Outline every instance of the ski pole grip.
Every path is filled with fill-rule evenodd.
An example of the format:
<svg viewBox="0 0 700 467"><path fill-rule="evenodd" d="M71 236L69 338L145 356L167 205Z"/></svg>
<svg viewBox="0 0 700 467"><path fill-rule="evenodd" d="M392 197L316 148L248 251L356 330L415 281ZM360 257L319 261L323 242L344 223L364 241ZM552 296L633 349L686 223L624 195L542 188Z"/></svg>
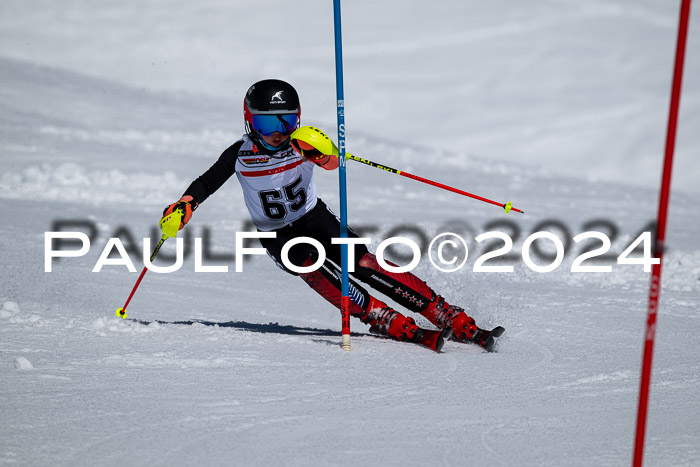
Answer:
<svg viewBox="0 0 700 467"><path fill-rule="evenodd" d="M180 229L181 221L184 214L181 208L176 208L173 212L163 217L159 222L159 227L163 233L163 237L168 238L172 238L176 237Z"/></svg>

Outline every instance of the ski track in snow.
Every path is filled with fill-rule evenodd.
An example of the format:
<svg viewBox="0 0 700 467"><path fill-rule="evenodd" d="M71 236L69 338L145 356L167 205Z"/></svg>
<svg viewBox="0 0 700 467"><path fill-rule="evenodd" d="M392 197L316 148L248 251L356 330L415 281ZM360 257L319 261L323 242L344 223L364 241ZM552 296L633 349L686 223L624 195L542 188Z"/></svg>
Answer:
<svg viewBox="0 0 700 467"><path fill-rule="evenodd" d="M140 237L149 235L162 211L241 134L240 101L245 85L264 75L280 75L290 60L305 64L288 77L310 95L303 122L334 131L333 97L329 67L332 50L313 40L319 28L300 28L298 53L244 30L272 52L263 65L229 34L229 17L213 6L139 4L137 22L122 3L90 12L64 6L57 21L50 6L10 2L0 24L0 106L2 232L0 243L0 464L17 465L477 465L626 465L631 459L649 277L640 266L616 265L614 260L656 214L657 191L610 178L609 171L623 166L631 180L655 180L662 139L650 129L660 127L666 110L668 61L658 42L671 38L676 20L661 3L547 2L496 8L454 2L409 8L391 21L419 25L423 32L398 29L388 37L383 26L397 11L387 3L346 33L348 102L353 102L349 150L372 160L523 208L526 216L504 215L496 208L357 164L349 164L350 225L369 228L373 248L397 226L410 223L430 237L448 229L464 234L471 247L466 269L454 274L439 273L424 256L416 272L451 303L462 304L483 328L501 324L507 329L495 353L448 341L440 355L414 345L370 336L367 327L353 320L352 353L340 351L340 316L296 278L284 274L266 257L252 258L238 274L230 260L227 274L195 274L192 256L176 274L147 274L129 307L130 321L115 317L137 278L122 266L106 266L99 274L91 272L110 234L126 227L140 250ZM699 398L700 225L690 193L676 190L672 196L663 273L645 465L700 465L700 422L695 415ZM618 230L611 249L613 272L578 274L569 271L582 247L572 244L557 270L543 274L529 270L518 257L526 236L547 219L554 234L571 239L593 221L611 221ZM200 238L209 227L213 253L234 254L234 235L248 220L235 178L198 209L186 232ZM54 259L51 273L44 273L44 235L57 219L93 222L98 233L85 257ZM482 249L473 238L490 229L511 231L514 224L520 234L514 241L514 273L476 273L471 270ZM677 176L687 191L698 174L687 158L698 139L686 130L696 122L697 80L689 79L681 123ZM337 174L318 172L317 185L322 198L338 213ZM222 46L232 51L223 71L212 52ZM259 6L236 5L241 17L257 18ZM346 6L349 22L356 25L362 3ZM429 121L440 123L440 144L429 139ZM640 56L623 46L634 39L649 52ZM92 34L97 24L107 32L119 24L120 35ZM561 74L563 67L579 75L580 84ZM691 52L686 73L699 69ZM444 96L445 107L435 111L435 96ZM568 160L573 168L566 177L559 173ZM445 65L436 50L444 50L452 64ZM459 109L446 98L457 93ZM182 35L202 38L182 44ZM161 256L175 253L168 242ZM452 22L468 21L450 33ZM551 33L562 39L553 49Z"/></svg>

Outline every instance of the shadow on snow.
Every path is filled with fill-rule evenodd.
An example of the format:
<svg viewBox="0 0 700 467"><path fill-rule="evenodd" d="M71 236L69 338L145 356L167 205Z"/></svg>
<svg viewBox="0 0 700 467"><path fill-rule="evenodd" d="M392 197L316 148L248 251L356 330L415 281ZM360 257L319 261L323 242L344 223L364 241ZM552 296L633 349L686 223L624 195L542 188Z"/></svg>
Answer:
<svg viewBox="0 0 700 467"><path fill-rule="evenodd" d="M158 320L149 321L145 320L126 319L129 321L136 322L145 325L149 325L155 323L166 325L192 325L197 324L216 327L237 329L251 332L266 333L289 335L301 335L317 337L340 337L341 333L337 330L300 327L289 325L281 325L278 323L271 323L263 324L240 321L216 322L201 320L168 321ZM351 336L356 337L363 336L367 336L368 334L352 332Z"/></svg>

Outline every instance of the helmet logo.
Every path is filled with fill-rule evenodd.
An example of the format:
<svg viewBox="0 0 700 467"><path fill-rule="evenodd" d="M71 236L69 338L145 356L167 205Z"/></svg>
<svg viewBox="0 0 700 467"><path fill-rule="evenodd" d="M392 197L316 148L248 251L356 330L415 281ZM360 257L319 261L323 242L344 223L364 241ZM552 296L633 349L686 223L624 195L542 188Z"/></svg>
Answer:
<svg viewBox="0 0 700 467"><path fill-rule="evenodd" d="M278 91L280 92L276 92L271 98L270 104L277 103L284 103L287 102L283 100L281 96L281 95L283 91Z"/></svg>

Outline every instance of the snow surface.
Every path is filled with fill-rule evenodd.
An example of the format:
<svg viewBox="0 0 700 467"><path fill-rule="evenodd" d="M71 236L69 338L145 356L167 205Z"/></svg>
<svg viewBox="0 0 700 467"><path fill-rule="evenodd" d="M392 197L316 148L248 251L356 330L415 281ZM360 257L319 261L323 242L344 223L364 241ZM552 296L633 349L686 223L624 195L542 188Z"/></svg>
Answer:
<svg viewBox="0 0 700 467"><path fill-rule="evenodd" d="M195 273L191 255L176 274L147 274L128 310L133 321L115 318L138 276L117 265L91 272L108 238L121 230L124 244L149 236L162 210L242 132L240 101L249 83L274 75L295 83L304 103L303 121L335 134L331 2L66 2L4 0L0 8L0 195L3 207L0 242L0 463L23 465L476 465L628 465L632 454L649 275L639 266L614 266L611 273L574 274L569 269L581 247L570 240L584 230L618 228L611 252L616 257L655 216L677 19L677 2L534 1L398 3L345 2L343 13L349 151L353 153L525 209L527 215L503 215L497 208L356 164L347 167L351 224L371 232L374 247L398 225L413 224L431 236L451 229L470 239L468 268L453 274L440 273L424 258L415 271L450 301L465 306L483 328L502 324L507 330L496 353L487 354L474 347L447 342L443 354L368 335L366 327L353 320L353 352L339 350L340 316L298 279L282 273L267 257L252 258L238 274L228 259L229 273ZM700 219L693 207L698 192L700 101L698 15L692 17L664 268L647 437L646 465L700 465L699 383ZM538 275L513 258L514 273L475 273L470 270L483 249L472 238L488 230L520 231L513 252L546 220L559 222L554 232L572 244L561 267ZM210 233L213 254L232 255L235 232L248 228L240 190L233 179L199 209L187 230L192 238ZM87 256L54 260L52 273L44 273L44 234L60 219L93 223L98 233ZM338 209L336 174L317 173L319 191L331 207Z"/></svg>

